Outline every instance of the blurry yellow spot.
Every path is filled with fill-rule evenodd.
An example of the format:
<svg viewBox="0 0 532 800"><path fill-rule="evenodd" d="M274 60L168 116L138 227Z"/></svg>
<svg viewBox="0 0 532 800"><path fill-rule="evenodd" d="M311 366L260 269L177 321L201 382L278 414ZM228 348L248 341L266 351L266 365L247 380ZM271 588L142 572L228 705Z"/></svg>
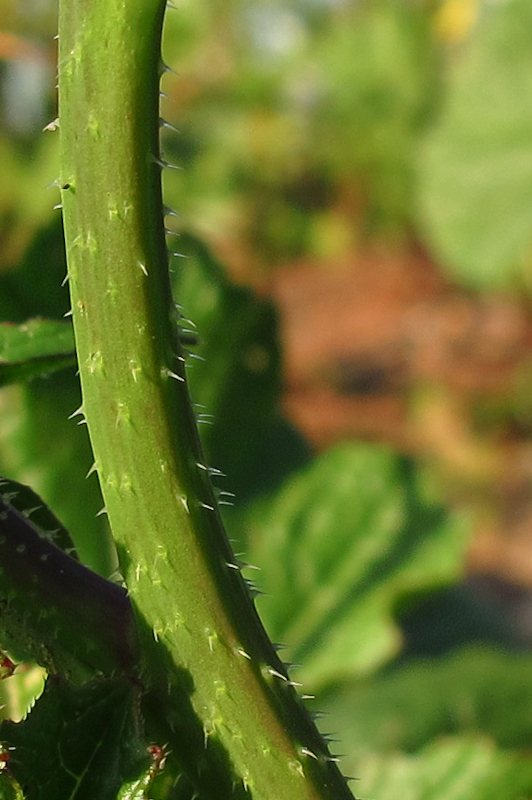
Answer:
<svg viewBox="0 0 532 800"><path fill-rule="evenodd" d="M478 19L480 0L446 0L440 8L435 17L434 27L436 36L441 39L450 43L454 43L462 40L468 35Z"/></svg>

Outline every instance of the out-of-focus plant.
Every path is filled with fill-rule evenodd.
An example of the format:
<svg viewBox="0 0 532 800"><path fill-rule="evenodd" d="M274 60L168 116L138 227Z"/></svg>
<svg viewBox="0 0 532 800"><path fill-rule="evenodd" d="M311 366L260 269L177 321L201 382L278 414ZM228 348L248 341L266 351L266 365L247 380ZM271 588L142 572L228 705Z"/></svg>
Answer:
<svg viewBox="0 0 532 800"><path fill-rule="evenodd" d="M532 791L529 655L510 654L501 644L516 644L494 624L479 634L477 610L459 586L468 536L468 519L446 508L415 464L385 447L346 443L312 459L307 445L279 413L281 349L273 306L230 282L204 239L238 265L251 256L264 267L294 255L331 254L356 245L363 237L406 236L418 229L455 272L479 279L479 252L493 254L488 240L502 216L482 228L473 220L478 190L487 204L492 195L462 171L465 129L481 155L473 116L452 109L489 108L495 122L480 131L487 136L504 120L524 135L509 93L514 67L526 73L527 44L517 30L529 12L521 0L511 0L495 8L480 3L475 24L449 51L439 38L444 5L449 22L452 3L368 2L353 4L187 4L169 13L165 57L181 74L166 77L164 107L182 133L162 129L167 157L187 168L165 179L165 202L182 210L196 236L183 233L171 264L173 295L198 328L180 335L191 355L187 377L198 415L207 464L215 464L219 489L214 501L245 560L262 568L248 588L266 592L257 602L271 639L288 645L290 661L302 663L299 672L284 675L316 696L315 708L329 712L321 728L339 732L343 772L357 776L356 795L378 800L467 798L516 800ZM156 692L143 694L142 719L130 698L140 690L122 677L137 660L135 639L122 634L131 622L123 588L108 583L118 563L105 515L95 516L103 505L82 417L69 418L81 404L70 324L62 232L43 187L60 176L64 195L76 187L60 170L54 133L33 136L12 114L23 64L34 51L22 49L21 28L4 54L4 127L0 154L6 177L2 198L2 274L0 278L0 472L35 488L46 503L26 517L41 502L19 484L2 484L2 525L33 525L31 538L4 550L0 583L2 644L16 655L42 663L49 672L44 696L36 700L43 671L7 658L2 667L6 715L18 720L36 702L24 723L3 722L0 798L190 798L195 794L182 768L197 781L201 798L215 796L200 772L227 777L235 767L217 746L223 722L204 710L201 747L194 747L195 716L174 686L171 703L182 703L181 739L170 754L162 745L174 736ZM490 275L509 274L525 247L526 193L515 190L515 237L486 261ZM160 624L141 626L141 643L155 672L154 685L171 675L163 611ZM16 12L28 18L44 75L53 23L43 4L38 20L19 2ZM47 564L51 552L66 573L66 586L16 564ZM54 115L50 80L48 93L31 107L45 125ZM490 58L494 85L506 103L493 103L481 77ZM74 547L89 571L47 545L51 530L62 549ZM245 773L234 796L267 797ZM137 564L128 565L127 545L121 539L117 553L131 589ZM425 625L425 659L408 636L415 625ZM463 237L454 237L448 208L457 214L463 199ZM65 591L71 591L70 620L53 610ZM507 65L503 34L515 29L518 42ZM464 192L446 193L457 175L464 178ZM478 79L473 92L463 76L469 69ZM206 741L210 767L197 763ZM104 478L105 500L118 487ZM87 614L75 611L78 597L87 603ZM95 669L115 676L93 682ZM447 641L462 650L446 656ZM512 148L496 140L509 159ZM106 194L101 208L113 214ZM117 404L114 421L125 422Z"/></svg>

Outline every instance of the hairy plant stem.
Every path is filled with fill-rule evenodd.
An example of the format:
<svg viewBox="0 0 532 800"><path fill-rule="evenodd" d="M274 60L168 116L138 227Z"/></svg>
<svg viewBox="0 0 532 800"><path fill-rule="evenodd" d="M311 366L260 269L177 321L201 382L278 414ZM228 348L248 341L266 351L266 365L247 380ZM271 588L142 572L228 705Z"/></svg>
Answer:
<svg viewBox="0 0 532 800"><path fill-rule="evenodd" d="M257 800L348 800L353 797L303 706L260 623L223 529L208 469L204 463L188 391L169 280L161 195L159 133L160 40L164 8L160 0L64 0L60 1L59 54L59 89L62 199L73 317L85 413L110 524L136 617L142 654L139 677L147 693L145 707L172 736L170 744L204 800L222 800L245 793Z"/></svg>

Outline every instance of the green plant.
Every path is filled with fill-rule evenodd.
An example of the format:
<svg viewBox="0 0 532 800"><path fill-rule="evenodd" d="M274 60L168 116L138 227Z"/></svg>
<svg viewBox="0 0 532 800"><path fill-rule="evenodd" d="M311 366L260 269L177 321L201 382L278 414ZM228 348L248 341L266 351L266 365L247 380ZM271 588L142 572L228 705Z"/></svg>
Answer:
<svg viewBox="0 0 532 800"><path fill-rule="evenodd" d="M185 357L169 280L160 182L159 125L160 38L165 4L157 0L141 3L95 2L62 2L59 21L59 112L62 148L61 187L70 290L83 402L78 414L86 416L105 505L136 624L133 632L125 595L36 538L17 510L4 504L5 542L18 541L8 558L15 599L9 606L12 628L6 627L4 641L16 655L36 658L51 672L83 684L80 692L120 708L125 703L131 719L120 751L139 749L140 706L148 728L168 740L174 759L203 797L237 797L249 792L256 798L350 798L347 786L259 621L241 565L232 552L221 521L210 468L204 460L185 376ZM132 766L123 755L120 771L99 778L98 797L115 797ZM31 593L15 570L22 556L28 568L28 583L42 578ZM110 676L107 682L85 686L98 670ZM22 651L15 631L5 639L20 620L24 628ZM138 780L120 796L141 797ZM64 765L65 770L82 785L86 777ZM30 793L41 791L33 773ZM47 572L41 577L38 567L45 560ZM58 694L71 690L57 685ZM48 569L56 559L61 567ZM47 591L57 592L49 602Z"/></svg>
<svg viewBox="0 0 532 800"><path fill-rule="evenodd" d="M158 88L161 70L158 43L164 8L154 0L136 3L71 1L62 5L60 51L62 163L60 177L83 402L79 405L72 327L62 317L62 238L55 223L40 230L23 255L18 272L0 275L0 313L17 324L0 324L0 436L2 471L35 484L51 508L20 482L0 485L0 641L9 654L0 662L0 691L14 720L40 693L24 679L42 680L32 660L47 668L46 688L26 720L1 724L0 799L52 800L94 798L181 800L239 797L267 800L351 797L335 763L297 695L292 676L264 635L250 597L258 591L224 534L220 514L245 557L262 568L256 583L268 596L257 599L271 639L289 644L291 659L302 664L297 677L331 715L326 728L342 731L345 770L362 779L357 795L384 800L518 799L531 792L529 695L530 658L477 647L443 659L446 617L463 624L465 599L453 588L430 632L441 656L419 661L411 651L402 663L398 620L431 606L425 593L460 578L469 521L443 507L413 462L383 447L345 443L311 461L307 446L278 414L280 352L273 307L227 281L208 249L194 237L183 235L180 249L189 256L175 275L168 275L160 184ZM414 10L382 1L365 18L377 65L391 37L408 54ZM117 567L100 506L98 471L119 559L118 586L107 579ZM215 418L198 439L196 423L210 421L192 405L184 386ZM235 509L224 509L230 494L213 488L223 484L222 470L239 498ZM383 75L368 66L368 86L382 87ZM83 435L88 421L96 460L94 467ZM345 116L350 110L349 80L335 83L345 94ZM395 116L384 138L397 145ZM418 98L403 123L407 130L418 112ZM351 47L347 27L339 24L346 52ZM189 332L185 313L197 321L199 334ZM388 61L386 74L405 87ZM382 131L379 113L367 129ZM424 85L412 62L412 81ZM334 62L339 49L331 44L329 59ZM68 532L49 509L66 519Z"/></svg>

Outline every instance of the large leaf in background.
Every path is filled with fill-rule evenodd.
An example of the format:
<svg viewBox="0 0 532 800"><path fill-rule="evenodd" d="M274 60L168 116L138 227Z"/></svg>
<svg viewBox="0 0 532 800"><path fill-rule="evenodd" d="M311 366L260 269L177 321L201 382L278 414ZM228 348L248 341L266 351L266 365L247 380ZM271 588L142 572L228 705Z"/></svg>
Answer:
<svg viewBox="0 0 532 800"><path fill-rule="evenodd" d="M420 166L420 206L424 235L431 249L456 277L473 286L484 288L507 286L528 264L532 250L532 41L532 4L527 0L509 0L503 3L484 4L483 15L470 40L451 66L446 103L439 122L429 136Z"/></svg>
<svg viewBox="0 0 532 800"><path fill-rule="evenodd" d="M68 287L63 283L66 272L66 262L61 219L56 219L46 227L39 230L24 254L21 262L17 269L1 272L0 277L0 321L6 321L22 323L27 319L33 317L42 317L61 320L70 308Z"/></svg>
<svg viewBox="0 0 532 800"><path fill-rule="evenodd" d="M337 686L328 698L321 698L321 707L328 712L327 725L338 734L350 753L383 752L398 750L415 751L432 739L445 735L487 735L503 748L530 751L532 744L532 656L477 647L456 653L445 659L414 660L388 674L354 683Z"/></svg>
<svg viewBox="0 0 532 800"><path fill-rule="evenodd" d="M0 386L38 376L42 376L76 364L72 323L52 320L33 319L21 324L0 323Z"/></svg>
<svg viewBox="0 0 532 800"><path fill-rule="evenodd" d="M43 695L36 707L23 723L4 722L0 727L0 739L4 745L14 748L9 763L9 770L22 786L26 800L115 800L123 783L139 777L148 765L149 759L145 746L141 741L137 716L135 691L129 679L97 681L75 689L66 682L49 678Z"/></svg>
<svg viewBox="0 0 532 800"><path fill-rule="evenodd" d="M306 470L289 480L277 494L258 503L241 517L239 531L247 558L262 569L258 582L267 595L260 603L261 614L272 639L289 645L292 659L305 665L300 674L307 689L367 672L397 652L401 637L393 621L393 605L402 594L451 581L460 574L464 550L467 544L468 525L463 517L447 515L441 507L422 497L410 464L385 448L345 443L317 458Z"/></svg>
<svg viewBox="0 0 532 800"><path fill-rule="evenodd" d="M201 425L202 438L210 463L228 475L228 489L236 492L238 501L278 482L283 476L307 459L309 449L287 422L280 418L277 407L280 393L280 356L276 313L271 303L260 299L249 290L230 283L217 263L202 243L187 235L180 243L180 248L191 257L180 262L174 282L175 295L185 315L193 320L199 335L199 346L192 349L205 361L189 361L191 368L188 375L193 399L206 408L200 410L212 415L212 424Z"/></svg>
<svg viewBox="0 0 532 800"><path fill-rule="evenodd" d="M77 426L78 418L68 418L81 404L79 382L73 370L57 372L52 378L33 380L29 385L8 387L0 392L0 474L30 485L61 520L72 536L81 560L104 577L109 577L116 568L109 542L108 524L104 516L96 516L103 505L96 475L86 481L86 476L93 462L86 426Z"/></svg>
<svg viewBox="0 0 532 800"><path fill-rule="evenodd" d="M356 787L358 797L374 800L465 800L524 800L532 795L532 759L516 754L497 750L491 742L478 738L468 739L457 738L431 744L416 756L394 755L365 755L359 761L352 759L341 762L347 771L360 777Z"/></svg>
<svg viewBox="0 0 532 800"><path fill-rule="evenodd" d="M24 387L9 387L0 391L0 474L29 485L43 497L71 533L82 561L107 578L116 568L106 518L96 516L103 505L98 483L94 475L89 482L84 479L93 462L86 429L77 425L79 418L72 420L67 419L81 404L79 382L72 367L45 379L37 378ZM39 231L26 252L19 268L0 274L0 320L21 323L32 317L47 317L50 325L65 326L63 316L69 307L68 288L61 285L66 272L63 237L60 221L56 220L46 228Z"/></svg>

